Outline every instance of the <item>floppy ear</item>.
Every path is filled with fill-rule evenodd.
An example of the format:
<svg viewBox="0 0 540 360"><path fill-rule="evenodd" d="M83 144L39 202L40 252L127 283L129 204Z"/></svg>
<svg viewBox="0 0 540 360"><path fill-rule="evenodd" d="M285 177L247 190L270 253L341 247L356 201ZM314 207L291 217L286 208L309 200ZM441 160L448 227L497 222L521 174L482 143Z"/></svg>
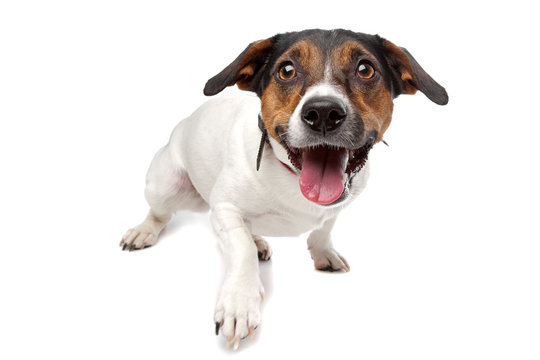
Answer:
<svg viewBox="0 0 540 360"><path fill-rule="evenodd" d="M439 105L446 105L448 102L448 96L445 89L434 80L431 77L419 64L409 52L404 48L398 47L386 39L381 39L383 48L387 62L391 70L393 78L394 92L396 97L401 94L415 94L418 89L422 92L432 101Z"/></svg>
<svg viewBox="0 0 540 360"><path fill-rule="evenodd" d="M229 86L236 84L241 90L256 91L258 81L254 81L261 72L265 65L272 48L274 41L272 37L268 39L259 41L250 44L234 61L218 74L207 81L204 90L204 94L208 96L214 95L220 92Z"/></svg>

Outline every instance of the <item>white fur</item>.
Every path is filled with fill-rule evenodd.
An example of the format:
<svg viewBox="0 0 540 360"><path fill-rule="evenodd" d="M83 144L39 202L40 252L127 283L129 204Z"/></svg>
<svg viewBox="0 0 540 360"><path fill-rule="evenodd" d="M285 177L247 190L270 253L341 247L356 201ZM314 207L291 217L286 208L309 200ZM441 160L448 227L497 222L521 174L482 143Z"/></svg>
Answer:
<svg viewBox="0 0 540 360"><path fill-rule="evenodd" d="M308 246L317 268L348 269L346 261L333 249L330 239L330 233L336 217L342 208L352 200L366 185L368 165L354 178L348 199L335 206L323 206L310 202L301 194L298 177L283 167L276 158L288 163L286 151L273 139L271 148L266 144L259 172L256 168L256 160L261 134L258 125L257 117L260 110L260 99L250 94L243 94L232 97L222 97L208 101L191 116L180 122L171 135L169 143L157 153L148 171L145 195L150 206L150 212L146 220L125 235L121 244L130 248L139 248L155 244L159 234L174 212L181 209L202 210L210 208L212 224L225 260L226 274L218 299L214 317L229 342L234 340L237 348L239 339L251 334L260 321L259 308L264 292L259 276L257 252L266 250L266 258L272 251L260 236L294 236L312 230L308 240ZM334 90L327 86L308 91L307 97L326 91L333 94ZM298 129L292 126L288 134L293 138Z"/></svg>

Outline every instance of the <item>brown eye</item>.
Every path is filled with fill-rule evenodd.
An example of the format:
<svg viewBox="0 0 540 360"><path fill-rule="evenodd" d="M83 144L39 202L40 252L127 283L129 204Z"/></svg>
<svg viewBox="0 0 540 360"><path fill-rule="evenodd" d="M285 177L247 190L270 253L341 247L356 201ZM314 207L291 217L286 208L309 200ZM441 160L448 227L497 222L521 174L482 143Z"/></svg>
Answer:
<svg viewBox="0 0 540 360"><path fill-rule="evenodd" d="M296 75L296 71L294 65L290 62L283 64L280 68L278 74L280 79L284 81L285 81L293 79Z"/></svg>
<svg viewBox="0 0 540 360"><path fill-rule="evenodd" d="M372 66L368 63L364 61L362 61L358 66L357 70L357 74L360 78L365 79L370 79L374 76L375 72Z"/></svg>

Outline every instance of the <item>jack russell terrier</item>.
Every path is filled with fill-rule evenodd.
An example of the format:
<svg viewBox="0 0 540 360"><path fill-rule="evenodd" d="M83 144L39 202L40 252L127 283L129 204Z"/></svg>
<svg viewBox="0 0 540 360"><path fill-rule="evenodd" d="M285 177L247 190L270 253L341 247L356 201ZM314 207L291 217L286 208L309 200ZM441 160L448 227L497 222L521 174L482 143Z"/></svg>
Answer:
<svg viewBox="0 0 540 360"><path fill-rule="evenodd" d="M337 216L365 187L368 176L368 154L373 145L381 141L392 119L393 99L402 94L414 94L418 89L436 104L445 105L448 101L446 90L428 75L408 51L378 36L342 30L307 30L277 35L251 44L226 68L208 81L204 89L205 96L214 95L235 84L242 90L254 92L257 96L241 95L219 98L206 102L188 118L180 122L173 131L168 144L157 152L147 172L145 194L151 210L143 223L127 231L120 244L123 250L134 250L153 246L173 213L179 210L203 211L210 209L212 225L226 264L226 273L217 301L214 317L216 334L221 331L235 350L240 340L253 333L260 321L260 306L264 293L259 274L258 260L268 260L273 252L262 236L294 236L310 231L307 244L317 270L349 271L349 264L333 247L330 234Z"/></svg>

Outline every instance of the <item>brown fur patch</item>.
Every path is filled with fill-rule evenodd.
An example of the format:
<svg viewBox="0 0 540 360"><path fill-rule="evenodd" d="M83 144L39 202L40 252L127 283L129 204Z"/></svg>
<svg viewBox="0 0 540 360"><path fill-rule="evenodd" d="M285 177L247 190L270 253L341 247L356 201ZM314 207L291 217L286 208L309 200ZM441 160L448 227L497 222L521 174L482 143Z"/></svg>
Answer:
<svg viewBox="0 0 540 360"><path fill-rule="evenodd" d="M383 86L379 86L368 93L369 95L357 92L353 93L350 97L351 100L357 108L364 123L365 134L373 130L377 131L378 135L376 142L381 141L385 132L389 126L392 118L393 104L390 92Z"/></svg>
<svg viewBox="0 0 540 360"><path fill-rule="evenodd" d="M378 135L377 142L382 140L384 133L390 124L392 116L393 107L393 103L391 94L384 84L382 76L375 75L374 78L368 80L356 79L356 68L360 59L369 61L376 67L377 61L374 55L360 44L354 41L348 41L341 46L332 50L330 57L330 62L333 73L333 77L338 80L339 85L343 86L343 91L347 93L349 98L364 121L364 129L366 134L373 130L377 131ZM342 83L345 81L340 79L345 79L349 85L347 89Z"/></svg>
<svg viewBox="0 0 540 360"><path fill-rule="evenodd" d="M351 65L351 61L360 54L364 54L366 56L372 61L376 60L371 53L363 47L360 43L353 41L347 41L341 46L337 48L332 49L330 56L331 65L333 69L340 69L345 70Z"/></svg>
<svg viewBox="0 0 540 360"><path fill-rule="evenodd" d="M273 76L270 82L266 88L261 98L262 106L261 111L265 127L269 133L276 141L282 142L275 130L279 126L285 133L287 130L287 124L290 117L296 108L308 86L321 79L324 75L324 54L320 49L308 40L302 40L294 45L281 55L275 63L276 68L272 69L274 74L278 71L281 64L286 61L291 61L295 65L297 74L295 79L291 80L290 86L284 86Z"/></svg>

